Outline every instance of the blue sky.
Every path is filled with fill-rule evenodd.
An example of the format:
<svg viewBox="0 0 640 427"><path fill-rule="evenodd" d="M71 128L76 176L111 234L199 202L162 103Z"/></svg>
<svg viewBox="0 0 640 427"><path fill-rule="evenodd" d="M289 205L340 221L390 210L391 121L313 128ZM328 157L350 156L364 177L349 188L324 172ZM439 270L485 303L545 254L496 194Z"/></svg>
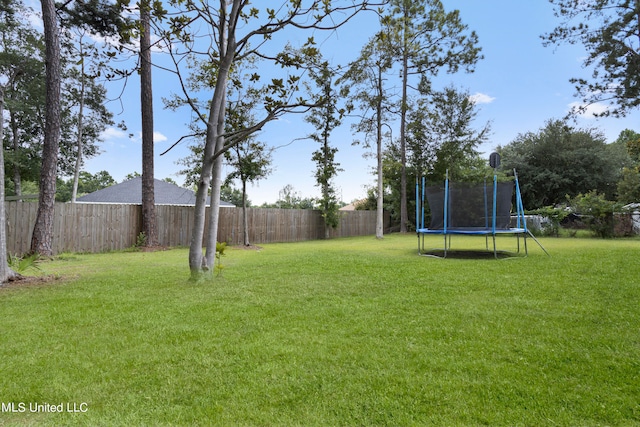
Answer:
<svg viewBox="0 0 640 427"><path fill-rule="evenodd" d="M585 51L579 46L543 47L540 35L551 31L558 22L549 3L543 0L528 1L510 0L443 0L446 10L459 9L463 22L477 32L485 58L477 64L475 73L469 74L441 75L437 82L440 88L452 84L471 93L478 100L479 114L475 126L480 127L491 121L492 133L489 142L479 148L487 156L499 145L506 145L522 133L539 130L548 119L562 118L577 100L569 78L591 75L581 66ZM299 140L313 131L300 115L289 115L267 125L256 138L277 149L273 155L273 173L247 190L252 204L277 201L280 189L289 184L303 197L320 197L319 189L314 185L312 153L317 148L310 140ZM101 144L102 154L86 162L85 170L94 173L105 169L119 182L129 173L141 171L139 84L134 77L129 81L122 98L123 112L119 102L109 103L118 121L124 120L135 137L131 139L116 129L107 130ZM158 155L187 132L188 111L174 112L163 109L161 98L177 87L175 79L167 73L157 69L153 71L156 144L155 174L157 178L170 177L181 185L185 178L175 174L182 168L174 162L188 154L185 145L178 146L162 157ZM332 143L339 149L336 158L342 170L334 182L343 201L349 202L366 196L366 188L375 184L375 176L371 173L376 161L372 157L364 158L365 149L351 144L357 137L352 134L349 123L345 123L332 134ZM378 29L376 16L368 13L332 34L316 34L316 41L322 44L323 53L334 65L347 63L358 55L362 46ZM580 117L575 124L580 127L597 127L611 143L626 127L640 132L640 111L624 119ZM122 89L116 83L109 89L113 95ZM393 132L399 136L398 123ZM160 54L155 54L154 60L161 60Z"/></svg>

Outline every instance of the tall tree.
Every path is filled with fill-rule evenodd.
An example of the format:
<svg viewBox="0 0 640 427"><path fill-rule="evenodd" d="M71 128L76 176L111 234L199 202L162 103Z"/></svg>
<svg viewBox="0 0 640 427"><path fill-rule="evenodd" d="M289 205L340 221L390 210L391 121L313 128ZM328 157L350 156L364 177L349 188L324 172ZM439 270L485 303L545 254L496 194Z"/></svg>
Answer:
<svg viewBox="0 0 640 427"><path fill-rule="evenodd" d="M241 203L243 215L243 242L244 246L250 246L247 212L247 183L253 183L265 177L270 173L271 155L274 149L269 149L264 142L256 141L255 135L251 135L240 141L229 150L225 152L225 159L234 169L227 177L226 184L230 184L230 180L237 179L241 181ZM244 93L240 85L234 85L233 92L237 99L230 103L225 123L226 133L231 134L251 126L255 123L254 112L258 100L255 92Z"/></svg>
<svg viewBox="0 0 640 427"><path fill-rule="evenodd" d="M390 35L401 68L402 94L400 121L401 198L400 211L400 232L406 232L408 219L407 202L406 145L406 129L409 106L408 90L411 76L415 75L419 76L419 87L423 93L430 93L431 80L444 68L450 73L456 72L461 68L467 71L473 71L473 66L481 57L476 32L468 32L468 27L461 21L458 10L446 12L440 0L390 0L391 8L389 15L383 17L383 25L388 29L384 32Z"/></svg>
<svg viewBox="0 0 640 427"><path fill-rule="evenodd" d="M330 68L328 62L323 62L318 69L311 72L312 80L320 89L318 95L318 106L311 109L310 114L304 119L315 127L316 131L310 135L310 139L320 144L320 148L313 153L312 159L316 164L315 176L317 185L321 190L320 207L325 224L325 238L329 237L331 229L335 229L339 224L339 208L336 190L333 181L340 169L338 164L335 160L335 155L338 149L330 144L331 132L341 123L344 112L338 106L339 94L335 87L335 78L336 72Z"/></svg>
<svg viewBox="0 0 640 427"><path fill-rule="evenodd" d="M64 54L74 59L74 61L64 61L62 102L63 106L62 137L60 148L61 157L59 164L61 175L73 175L71 202L75 202L81 170L85 159L98 154L98 142L101 134L109 125L114 125L112 113L106 107L106 89L100 81L101 72L104 67L103 59L100 51L91 38L87 28L77 27L65 32L66 38L63 48Z"/></svg>
<svg viewBox="0 0 640 427"><path fill-rule="evenodd" d="M59 149L61 122L60 121L61 113L60 106L61 70L59 28L54 0L41 0L46 52L46 85L45 124L38 208L31 243L31 252L47 256L53 255L53 224L57 171L57 164Z"/></svg>
<svg viewBox="0 0 640 427"><path fill-rule="evenodd" d="M438 183L443 181L448 169L450 178L462 181L474 181L483 179L487 174L486 160L481 159L477 150L478 146L487 140L490 129L490 123L480 124L475 123L478 113L477 106L469 97L469 92L450 86L441 91L435 91L426 97L417 100L417 107L408 117L406 146L407 154L406 170L409 182L414 182L421 177L425 177L429 182ZM386 188L390 190L387 205L394 222L399 222L400 200L400 175L401 167L399 141L395 140L386 150L384 161ZM409 200L409 217L410 221L415 210ZM408 190L416 187L410 184Z"/></svg>
<svg viewBox="0 0 640 427"><path fill-rule="evenodd" d="M154 190L154 127L153 114L151 44L151 10L150 0L142 0L140 4L140 23L141 27L140 38L140 71L142 134L142 231L145 237L145 245L151 247L157 245L157 222L155 209Z"/></svg>
<svg viewBox="0 0 640 427"><path fill-rule="evenodd" d="M62 74L60 29L58 19L58 11L65 25L72 26L86 23L97 32L105 35L114 32L114 28L120 22L114 4L107 0L92 0L85 2L78 2L70 1L60 4L60 10L56 10L57 4L52 0L41 0L44 29L46 70L46 92L44 138L40 176L39 201L31 243L31 252L49 256L53 254L52 242L53 238L53 221L57 174L57 165L60 145L61 123L61 82Z"/></svg>
<svg viewBox="0 0 640 427"><path fill-rule="evenodd" d="M286 29L307 31L334 29L348 22L353 16L361 11L382 4L367 1L347 2L325 0L295 1L284 1L276 7L267 6L262 10L243 0L223 0L216 6L206 3L184 2L175 0L171 3L177 7L183 7L182 14L172 19L170 51L176 57L175 47L193 46L200 37L192 32L199 28L205 28L212 43L202 47L210 61L214 86L207 114L203 113L196 104L191 104L195 114L201 119L207 130L202 160L202 167L196 194L194 229L189 252L189 262L192 278L196 279L213 270L218 226L222 161L222 154L234 145L260 129L267 123L288 112L305 112L310 106L306 99L299 94L299 81L309 60L315 58L319 53L312 36L299 48L272 49L277 35ZM238 62L252 57L264 64L273 64L283 69L282 78L273 78L262 84L260 74L254 74L248 84L263 85L264 114L253 126L231 135L225 135L225 122L227 102L227 89L233 67ZM211 188L211 212L208 233L205 237L205 202ZM207 248L203 257L203 245Z"/></svg>
<svg viewBox="0 0 640 427"><path fill-rule="evenodd" d="M77 191L79 176L83 158L84 140L84 123L86 91L87 91L86 84L86 72L84 56L84 50L82 34L79 41L79 52L81 59L80 79L78 93L79 102L77 120L77 143L76 160L75 165L71 200L72 204L76 202Z"/></svg>
<svg viewBox="0 0 640 427"><path fill-rule="evenodd" d="M583 62L585 68L592 68L591 78L574 78L570 80L575 86L577 93L582 99L583 104L575 109L579 114L595 103L606 103L610 107L598 115L620 117L640 106L640 0L591 0L587 1L565 0L549 0L555 7L555 14L564 20L552 32L542 36L545 45L582 44L588 53Z"/></svg>
<svg viewBox="0 0 640 427"><path fill-rule="evenodd" d="M376 147L376 175L377 179L376 194L376 239L382 239L384 231L384 198L383 175L383 144L386 134L383 129L385 125L389 129L390 113L394 111L396 105L392 100L392 96L386 87L385 83L388 78L387 74L391 69L393 64L391 52L387 43L388 38L381 33L377 33L363 48L358 59L351 63L347 71L341 79L345 83L344 95L349 97L350 110L354 107L360 109L359 121L351 127L356 132L364 134L364 146L368 148L372 141Z"/></svg>
<svg viewBox="0 0 640 427"><path fill-rule="evenodd" d="M271 161L271 151L264 142L256 141L252 135L248 139L237 144L225 153L226 161L235 169L227 176L227 180L236 179L240 180L241 184L241 204L243 212L243 244L250 247L249 231L247 213L247 183L253 183L267 176L271 171L270 167Z"/></svg>

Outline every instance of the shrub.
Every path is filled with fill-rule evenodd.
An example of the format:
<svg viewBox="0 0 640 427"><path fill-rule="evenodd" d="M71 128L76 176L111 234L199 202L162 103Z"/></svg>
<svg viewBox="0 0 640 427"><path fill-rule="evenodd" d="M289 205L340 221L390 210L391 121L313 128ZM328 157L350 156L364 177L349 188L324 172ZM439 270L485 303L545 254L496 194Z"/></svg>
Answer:
<svg viewBox="0 0 640 427"><path fill-rule="evenodd" d="M606 199L604 195L594 190L586 194L579 194L572 199L569 199L570 204L576 213L580 214L590 230L595 233L598 237L605 238L609 238L614 236L614 213L617 207L616 203Z"/></svg>

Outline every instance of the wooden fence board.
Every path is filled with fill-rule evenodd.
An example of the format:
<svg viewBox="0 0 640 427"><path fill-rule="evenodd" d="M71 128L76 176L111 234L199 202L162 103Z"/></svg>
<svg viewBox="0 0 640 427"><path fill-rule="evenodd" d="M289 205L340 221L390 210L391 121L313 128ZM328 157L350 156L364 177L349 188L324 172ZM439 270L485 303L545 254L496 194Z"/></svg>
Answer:
<svg viewBox="0 0 640 427"><path fill-rule="evenodd" d="M141 230L141 205L91 204L55 203L53 249L55 253L70 252L100 252L125 249L134 245ZM256 244L324 239L325 235L324 224L320 211L264 208L249 208L247 212L250 244ZM160 205L156 207L159 244L163 246L189 246L192 233L195 212L193 206L170 206ZM37 212L37 203L14 201L6 203L7 251L11 254L22 254L29 251L31 237ZM376 211L346 211L342 215L338 229L330 231L329 236L333 238L375 234ZM219 239L233 245L243 244L244 237L242 215L242 208L220 208ZM207 230L210 213L207 208L205 234ZM385 215L385 229L389 223L389 216Z"/></svg>

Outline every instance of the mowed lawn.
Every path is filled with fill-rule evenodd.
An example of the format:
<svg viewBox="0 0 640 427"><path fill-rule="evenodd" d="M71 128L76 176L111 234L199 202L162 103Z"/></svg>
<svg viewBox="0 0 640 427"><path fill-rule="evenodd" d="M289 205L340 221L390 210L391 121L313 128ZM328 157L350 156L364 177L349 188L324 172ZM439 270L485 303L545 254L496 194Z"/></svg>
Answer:
<svg viewBox="0 0 640 427"><path fill-rule="evenodd" d="M640 240L541 239L550 257L529 239L529 257L508 259L437 259L418 256L415 235L390 235L380 242L371 237L265 245L259 251L231 248L223 259L223 276L208 283L189 283L186 249L149 253L137 252L63 256L41 265L44 272L59 278L43 284L0 288L0 425L50 425L391 426L428 425L555 426L640 425ZM453 247L484 247L483 237L457 237ZM513 247L513 240L499 239L499 246ZM435 248L442 238L428 238Z"/></svg>

